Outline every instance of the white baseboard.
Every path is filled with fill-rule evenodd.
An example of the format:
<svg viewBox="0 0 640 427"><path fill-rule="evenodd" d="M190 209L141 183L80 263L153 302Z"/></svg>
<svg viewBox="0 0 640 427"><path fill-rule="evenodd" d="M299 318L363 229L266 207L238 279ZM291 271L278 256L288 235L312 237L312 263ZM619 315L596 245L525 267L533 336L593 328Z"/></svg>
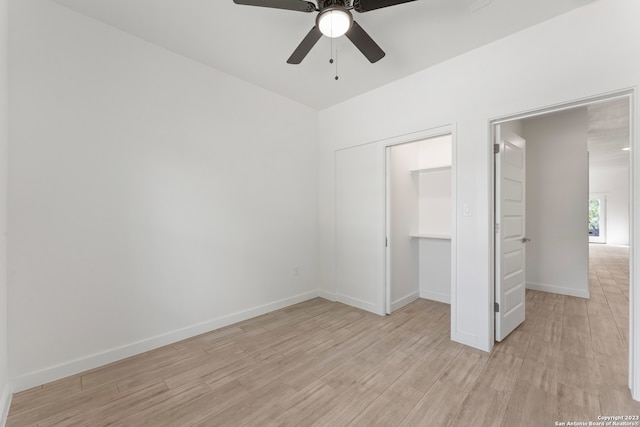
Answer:
<svg viewBox="0 0 640 427"><path fill-rule="evenodd" d="M420 298L431 300L443 303L450 304L451 304L451 298L450 294L447 294L436 292L424 290L420 290Z"/></svg>
<svg viewBox="0 0 640 427"><path fill-rule="evenodd" d="M414 301L420 297L419 293L420 292L416 291L391 303L391 307L392 311L394 311Z"/></svg>
<svg viewBox="0 0 640 427"><path fill-rule="evenodd" d="M462 332L451 330L451 340L486 352L490 352L493 342L491 342L487 347L487 342L481 339L480 337Z"/></svg>
<svg viewBox="0 0 640 427"><path fill-rule="evenodd" d="M342 303L367 311L380 315L386 315L385 311L378 306L363 300L336 293L336 301Z"/></svg>
<svg viewBox="0 0 640 427"><path fill-rule="evenodd" d="M581 290L553 285L536 283L526 282L526 289L546 292L583 298L590 299L590 294L589 290Z"/></svg>
<svg viewBox="0 0 640 427"><path fill-rule="evenodd" d="M0 426L4 427L6 424L12 398L12 391L11 387L9 383L6 383L0 399L0 410L2 411L0 414Z"/></svg>
<svg viewBox="0 0 640 427"><path fill-rule="evenodd" d="M80 358L61 364L12 378L11 383L12 389L17 392L89 370L148 351L186 339L277 310L318 297L318 291L313 291L220 317L181 329L170 332L99 353Z"/></svg>
<svg viewBox="0 0 640 427"><path fill-rule="evenodd" d="M325 299L329 301L334 302L336 301L336 296L335 292L331 292L323 290L318 290L318 297Z"/></svg>

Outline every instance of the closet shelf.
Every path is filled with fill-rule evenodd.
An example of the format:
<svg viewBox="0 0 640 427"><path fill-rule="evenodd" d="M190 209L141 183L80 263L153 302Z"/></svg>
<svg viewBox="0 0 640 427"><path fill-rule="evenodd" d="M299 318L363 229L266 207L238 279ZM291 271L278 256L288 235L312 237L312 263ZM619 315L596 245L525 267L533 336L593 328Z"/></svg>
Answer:
<svg viewBox="0 0 640 427"><path fill-rule="evenodd" d="M444 234L422 233L417 233L409 236L411 240L415 238L420 239L430 239L447 240L451 240L451 234Z"/></svg>
<svg viewBox="0 0 640 427"><path fill-rule="evenodd" d="M411 170L410 173L413 174L434 173L451 171L451 165L447 165L449 166L434 167L419 169Z"/></svg>

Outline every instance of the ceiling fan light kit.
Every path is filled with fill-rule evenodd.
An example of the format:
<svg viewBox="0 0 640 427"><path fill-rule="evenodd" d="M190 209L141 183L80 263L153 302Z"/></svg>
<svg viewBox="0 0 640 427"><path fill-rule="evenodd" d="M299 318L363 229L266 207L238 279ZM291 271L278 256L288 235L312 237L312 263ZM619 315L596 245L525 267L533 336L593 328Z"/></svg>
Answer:
<svg viewBox="0 0 640 427"><path fill-rule="evenodd" d="M318 0L317 5L309 1L303 0L234 0L235 4L273 8L310 13L315 11L319 13L316 19L316 24L304 38L287 61L290 64L300 64L308 53L323 35L334 38L344 35L356 46L371 63L375 63L384 57L385 53L353 18L350 9L360 13L415 1L417 0Z"/></svg>
<svg viewBox="0 0 640 427"><path fill-rule="evenodd" d="M346 9L339 7L333 7L325 9L319 13L316 19L316 24L323 35L332 38L336 38L345 34L351 27L353 20L351 13Z"/></svg>

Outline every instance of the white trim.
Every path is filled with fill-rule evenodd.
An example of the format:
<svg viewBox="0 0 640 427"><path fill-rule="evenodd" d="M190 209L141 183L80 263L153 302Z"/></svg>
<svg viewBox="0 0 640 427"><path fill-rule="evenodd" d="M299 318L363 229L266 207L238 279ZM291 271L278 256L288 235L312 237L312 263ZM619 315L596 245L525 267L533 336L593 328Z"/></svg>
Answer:
<svg viewBox="0 0 640 427"><path fill-rule="evenodd" d="M390 163L391 150L391 146L386 146L385 149L385 295L384 299L385 311L386 314L391 314L394 309L391 300L391 251L389 243L391 232L391 161Z"/></svg>
<svg viewBox="0 0 640 427"><path fill-rule="evenodd" d="M433 174L440 173L451 172L451 165L447 165L445 166L435 167L431 167L427 168L411 170L410 173L413 174L419 175L426 174Z"/></svg>
<svg viewBox="0 0 640 427"><path fill-rule="evenodd" d="M547 292L556 294L565 295L583 298L590 299L590 294L589 290L581 290L554 285L537 283L530 282L526 282L526 289L531 289L531 290Z"/></svg>
<svg viewBox="0 0 640 427"><path fill-rule="evenodd" d="M495 147L496 141L496 130L501 121L498 120L489 120L488 147L486 153L487 157L486 161L489 166L487 170L489 186L489 201L488 205L489 211L488 235L489 247L488 253L489 273L488 288L489 306L487 312L489 329L488 327L485 345L486 351L491 351L495 343L495 312L494 307L496 298L495 293L496 274L495 271L496 258L495 254L496 246L496 234L495 229L496 219L495 214L496 192L496 181L495 177L496 159Z"/></svg>
<svg viewBox="0 0 640 427"><path fill-rule="evenodd" d="M32 372L10 379L14 391L18 392L72 375L102 366L129 357L208 332L302 302L318 297L318 290L302 294L213 319L208 321L146 339L98 353Z"/></svg>
<svg viewBox="0 0 640 427"><path fill-rule="evenodd" d="M329 301L334 302L336 301L336 294L335 292L331 292L324 290L320 289L319 291L318 289L318 297L325 299Z"/></svg>
<svg viewBox="0 0 640 427"><path fill-rule="evenodd" d="M452 239L451 234L434 234L420 233L416 233L409 236L410 239L425 239L446 240L450 240Z"/></svg>
<svg viewBox="0 0 640 427"><path fill-rule="evenodd" d="M486 342L483 337L481 337L454 330L452 328L451 335L451 339L454 341L483 351L488 352L492 349L486 347Z"/></svg>
<svg viewBox="0 0 640 427"><path fill-rule="evenodd" d="M1 409L0 418L0 426L5 426L7 421L8 416L12 399L12 390L10 385L6 384L4 389L2 395L0 402L0 411Z"/></svg>
<svg viewBox="0 0 640 427"><path fill-rule="evenodd" d="M381 309L380 305L372 303L355 298L344 295L337 293L336 296L336 301L359 309L383 316L386 314L384 308Z"/></svg>
<svg viewBox="0 0 640 427"><path fill-rule="evenodd" d="M391 310L394 311L420 298L420 292L416 291L397 300L392 302L391 305Z"/></svg>
<svg viewBox="0 0 640 427"><path fill-rule="evenodd" d="M450 304L451 304L451 296L447 294L443 293L424 290L420 290L420 298L426 299L443 303Z"/></svg>
<svg viewBox="0 0 640 427"><path fill-rule="evenodd" d="M637 348L640 341L640 301L636 280L636 273L640 268L640 260L635 254L640 237L637 233L640 231L635 204L640 200L638 177L638 170L639 158L637 139L637 115L638 111L637 104L636 88L629 91L630 120L629 127L629 146L631 150L629 169L630 196L629 207L630 228L629 255L630 312L629 319L629 386L634 400L640 401L640 352Z"/></svg>
<svg viewBox="0 0 640 427"><path fill-rule="evenodd" d="M579 107L588 106L600 102L605 102L628 97L633 98L633 94L635 93L635 88L629 88L590 97L587 97L564 103L555 104L550 106L531 110L506 116L490 119L490 123L495 125L516 120L520 120L535 117L546 114L559 112Z"/></svg>
<svg viewBox="0 0 640 427"><path fill-rule="evenodd" d="M454 124L451 130L451 148L452 152L451 169L451 210L452 214L451 229L451 280L449 301L450 305L450 339L457 342L466 343L460 340L465 338L457 330L457 316L458 312L457 307L457 261L458 257L457 248L457 239L458 221L457 208L458 204L457 195L457 164L458 160L457 141L457 125ZM474 343L479 339L476 337Z"/></svg>

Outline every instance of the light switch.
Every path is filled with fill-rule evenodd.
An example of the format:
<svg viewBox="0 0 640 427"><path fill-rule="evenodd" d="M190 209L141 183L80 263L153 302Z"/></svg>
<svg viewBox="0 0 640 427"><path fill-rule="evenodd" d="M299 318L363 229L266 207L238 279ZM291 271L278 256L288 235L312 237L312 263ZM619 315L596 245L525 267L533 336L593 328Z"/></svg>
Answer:
<svg viewBox="0 0 640 427"><path fill-rule="evenodd" d="M469 217L472 216L472 212L471 205L469 204L464 204L463 207L463 216Z"/></svg>

